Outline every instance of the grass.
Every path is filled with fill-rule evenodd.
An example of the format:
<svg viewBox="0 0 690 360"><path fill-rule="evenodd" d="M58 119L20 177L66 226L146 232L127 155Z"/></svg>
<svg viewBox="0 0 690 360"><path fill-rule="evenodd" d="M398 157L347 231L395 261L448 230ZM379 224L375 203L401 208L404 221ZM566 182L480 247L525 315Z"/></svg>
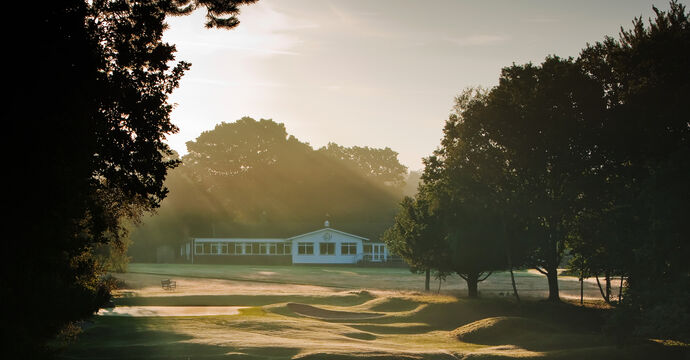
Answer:
<svg viewBox="0 0 690 360"><path fill-rule="evenodd" d="M185 267L133 264L132 270L146 272L115 275L124 278L126 288L118 291L117 305L184 306L247 306L236 315L157 317L95 316L75 343L69 345L59 356L64 359L417 359L510 359L514 358L595 359L662 359L683 358L686 347L645 340L628 348L619 349L599 331L607 310L603 308L581 307L570 303L554 304L534 300L517 303L510 298L491 296L481 299L467 299L457 290L438 295L405 290L405 286L419 287L419 277L401 269L381 269L314 267L260 267L252 269L200 265ZM171 276L178 280L178 289L175 293L160 290L160 279ZM263 282L252 280L258 272L280 273L272 276L280 281ZM352 271L352 277L367 280L360 282L338 275L338 271ZM227 279L246 278L251 281L223 280L203 278L214 275ZM335 281L342 278L337 287L323 286ZM184 277L187 271L195 277ZM289 282L299 280L299 286Z"/></svg>
<svg viewBox="0 0 690 360"><path fill-rule="evenodd" d="M412 274L407 268L373 268L349 266L278 266L218 265L190 264L152 264L137 263L129 265L129 272L138 273L249 281L260 283L276 283L310 285L346 289L369 288L385 290L398 290L417 291L424 289L424 276L420 274ZM540 298L545 297L548 289L546 277L533 271L521 270L515 272L516 283L521 296ZM497 272L479 285L479 291L488 294L507 294L512 293L510 274L506 272ZM577 278L572 276L561 276L559 285L562 296L568 298L580 298L580 285ZM441 291L467 291L464 281L456 275L451 275L441 286ZM592 300L600 299L599 291L595 283L585 282L585 298ZM439 282L432 280L431 289L437 292ZM614 294L618 289L613 289Z"/></svg>

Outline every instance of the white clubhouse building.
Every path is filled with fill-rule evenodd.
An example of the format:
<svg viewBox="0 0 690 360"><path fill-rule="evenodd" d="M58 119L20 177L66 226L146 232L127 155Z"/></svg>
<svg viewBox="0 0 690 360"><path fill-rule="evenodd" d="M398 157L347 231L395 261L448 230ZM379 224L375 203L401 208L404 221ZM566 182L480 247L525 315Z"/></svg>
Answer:
<svg viewBox="0 0 690 360"><path fill-rule="evenodd" d="M190 242L181 246L180 255L192 263L216 263L237 264L260 263L287 264L355 264L361 262L387 262L389 255L386 244L379 242L373 242L366 238L340 231L329 227L330 222L326 221L322 229L288 238L192 238Z"/></svg>

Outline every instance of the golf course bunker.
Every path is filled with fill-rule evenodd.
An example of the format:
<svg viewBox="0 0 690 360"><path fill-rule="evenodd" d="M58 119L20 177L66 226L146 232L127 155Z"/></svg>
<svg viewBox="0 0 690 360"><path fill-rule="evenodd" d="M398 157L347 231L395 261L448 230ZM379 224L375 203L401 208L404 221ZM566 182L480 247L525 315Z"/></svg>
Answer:
<svg viewBox="0 0 690 360"><path fill-rule="evenodd" d="M353 312L329 310L305 304L293 303L288 303L287 305L288 309L297 314L304 316L322 319L333 320L345 320L368 319L381 317L385 315L381 313L363 312Z"/></svg>
<svg viewBox="0 0 690 360"><path fill-rule="evenodd" d="M206 316L229 315L238 315L241 309L248 308L245 306L115 306L117 307L100 309L97 314L101 316L147 317L161 317L184 316Z"/></svg>

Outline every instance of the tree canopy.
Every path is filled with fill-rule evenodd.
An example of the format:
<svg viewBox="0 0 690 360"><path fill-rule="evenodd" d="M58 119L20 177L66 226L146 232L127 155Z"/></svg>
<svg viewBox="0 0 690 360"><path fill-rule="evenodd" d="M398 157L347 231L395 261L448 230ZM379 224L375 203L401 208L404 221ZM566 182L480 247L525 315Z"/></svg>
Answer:
<svg viewBox="0 0 690 360"><path fill-rule="evenodd" d="M102 276L103 268L93 255L94 248L106 242L120 247L126 221L135 221L145 212L156 208L168 192L163 184L167 172L177 164L164 141L165 136L178 130L170 121L169 96L190 64L174 61L175 47L162 41L166 16L186 14L199 7L206 7L210 26L231 28L237 24L238 6L254 1L235 0L215 1L196 0L184 1L84 1L72 0L41 4L18 2L11 5L13 14L26 14L23 30L8 37L12 54L8 100L10 131L20 151L10 162L12 169L9 185L13 208L10 221L13 227L8 253L12 255L3 262L3 275L0 293L8 310L2 318L4 351L28 357L42 356L42 344L68 323L89 316L109 299L109 285Z"/></svg>
<svg viewBox="0 0 690 360"><path fill-rule="evenodd" d="M566 247L574 257L571 263L583 276L604 276L606 283L605 299L618 307L613 323L623 339L632 331L639 335L687 338L690 280L687 216L690 183L688 163L690 122L687 113L690 79L690 24L685 7L673 0L667 12L653 8L657 16L647 24L641 19L635 19L631 30L622 29L618 39L608 37L602 42L587 46L576 60L549 56L540 64L513 65L502 69L498 85L486 91L466 91L456 99L457 107L446 124L439 149L426 160L422 186L417 194L435 194L437 212L453 220L442 225L449 247L455 239L482 238L478 249L465 248L466 254L481 254L507 247L510 263L535 267L547 276L551 300L558 301L557 271ZM620 304L614 304L608 291L613 273L625 280ZM478 263L483 270L501 265L479 255L460 262ZM407 200L397 218L396 227L411 219L408 209L415 203ZM446 265L446 256L432 261L431 266ZM414 236L392 229L409 242ZM461 252L450 255L451 261L461 258Z"/></svg>
<svg viewBox="0 0 690 360"><path fill-rule="evenodd" d="M317 150L288 134L283 124L264 119L258 120L246 117L233 122L220 124L187 143L189 153L182 158L182 165L171 172L166 184L171 190L171 195L163 203L157 215L146 219L144 226L134 232L132 254L138 259L150 259L155 253L153 247L160 245L177 246L192 236L261 236L284 237L311 231L320 226L328 216L334 227L376 240L390 223L397 203L402 196L400 186L390 183L389 179L403 179L407 169L399 163L396 153L390 149L378 149L366 147L344 147L331 143L328 147ZM334 149L340 154L356 154L346 158L334 155Z"/></svg>

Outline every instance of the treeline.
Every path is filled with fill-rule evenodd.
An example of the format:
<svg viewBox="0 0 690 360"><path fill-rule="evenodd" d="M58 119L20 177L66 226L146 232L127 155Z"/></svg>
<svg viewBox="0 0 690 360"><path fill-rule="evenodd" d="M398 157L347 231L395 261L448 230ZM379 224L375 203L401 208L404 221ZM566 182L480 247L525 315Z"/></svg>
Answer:
<svg viewBox="0 0 690 360"><path fill-rule="evenodd" d="M631 30L621 30L618 40L607 36L603 42L585 46L577 59L550 56L541 64L512 65L502 70L498 85L490 89L468 89L456 98L456 106L445 125L440 147L427 159L417 195L403 199L395 222L383 239L417 270L431 270L442 276L455 272L466 280L470 296L478 296L478 284L494 271L533 267L547 276L550 300L559 301L558 268L566 252L572 255L571 269L583 277L602 277L605 301L618 307L611 323L622 337L630 334L687 339L690 320L690 232L686 223L690 214L690 118L687 111L690 98L690 25L685 7L672 1L668 13L655 9L656 18L647 25L640 19L635 19ZM610 281L615 276L625 279L622 294L610 294Z"/></svg>
<svg viewBox="0 0 690 360"><path fill-rule="evenodd" d="M170 172L165 184L170 192L155 216L145 218L142 225L133 231L130 253L136 261L154 261L157 246L167 245L177 249L179 244L189 241L189 237L287 237L315 230L323 226L323 222L328 218L334 227L373 239L379 238L385 229L391 225L405 184L408 169L399 163L396 152L389 148L345 147L332 143L317 150L288 134L283 124L263 119L259 121L246 117L235 122L218 124L213 130L204 132L195 140L187 143L188 153L180 159L181 165Z"/></svg>

